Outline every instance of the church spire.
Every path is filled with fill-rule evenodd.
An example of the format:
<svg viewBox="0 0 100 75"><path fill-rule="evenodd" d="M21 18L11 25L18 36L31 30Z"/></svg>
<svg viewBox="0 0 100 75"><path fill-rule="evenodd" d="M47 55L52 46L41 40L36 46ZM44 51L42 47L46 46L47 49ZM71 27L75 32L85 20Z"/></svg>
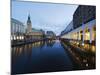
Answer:
<svg viewBox="0 0 100 75"><path fill-rule="evenodd" d="M27 33L33 32L32 31L32 25L30 17L30 13L28 16L27 23Z"/></svg>
<svg viewBox="0 0 100 75"><path fill-rule="evenodd" d="M27 23L31 23L30 15L29 13Z"/></svg>
<svg viewBox="0 0 100 75"><path fill-rule="evenodd" d="M30 13L28 16L28 20L30 20Z"/></svg>

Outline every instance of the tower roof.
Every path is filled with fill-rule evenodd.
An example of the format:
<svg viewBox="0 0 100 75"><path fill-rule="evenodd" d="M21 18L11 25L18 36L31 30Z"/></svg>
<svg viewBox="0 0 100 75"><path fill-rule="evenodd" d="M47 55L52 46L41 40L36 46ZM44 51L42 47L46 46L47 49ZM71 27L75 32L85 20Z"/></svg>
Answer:
<svg viewBox="0 0 100 75"><path fill-rule="evenodd" d="M29 13L27 23L31 23L30 15Z"/></svg>
<svg viewBox="0 0 100 75"><path fill-rule="evenodd" d="M30 13L28 16L28 20L30 20Z"/></svg>

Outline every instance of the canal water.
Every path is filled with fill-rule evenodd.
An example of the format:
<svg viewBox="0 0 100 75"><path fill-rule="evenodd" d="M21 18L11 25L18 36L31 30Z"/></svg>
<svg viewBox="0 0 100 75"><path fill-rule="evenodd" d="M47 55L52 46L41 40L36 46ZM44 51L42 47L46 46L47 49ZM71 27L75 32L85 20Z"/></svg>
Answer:
<svg viewBox="0 0 100 75"><path fill-rule="evenodd" d="M18 74L35 73L47 72L64 71L78 70L87 69L94 69L95 67L95 57L90 55L88 56L83 54L83 56L81 56L79 52L75 51L72 51L76 49L71 50L71 48L67 46L67 45L62 42L58 40L49 40L47 41L41 41L30 44L22 45L23 46L12 47L11 54L12 59L11 60L11 68L12 74Z"/></svg>

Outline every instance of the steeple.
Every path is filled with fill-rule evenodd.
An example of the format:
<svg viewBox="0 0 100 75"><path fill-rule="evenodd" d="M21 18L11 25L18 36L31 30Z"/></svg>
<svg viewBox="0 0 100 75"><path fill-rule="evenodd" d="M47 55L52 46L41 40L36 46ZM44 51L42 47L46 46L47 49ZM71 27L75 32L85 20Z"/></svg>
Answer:
<svg viewBox="0 0 100 75"><path fill-rule="evenodd" d="M27 23L31 23L30 16L30 15L29 13Z"/></svg>
<svg viewBox="0 0 100 75"><path fill-rule="evenodd" d="M30 13L28 16L27 23L27 33L33 32L32 31L32 25L30 17Z"/></svg>
<svg viewBox="0 0 100 75"><path fill-rule="evenodd" d="M28 20L30 20L30 13L28 16Z"/></svg>

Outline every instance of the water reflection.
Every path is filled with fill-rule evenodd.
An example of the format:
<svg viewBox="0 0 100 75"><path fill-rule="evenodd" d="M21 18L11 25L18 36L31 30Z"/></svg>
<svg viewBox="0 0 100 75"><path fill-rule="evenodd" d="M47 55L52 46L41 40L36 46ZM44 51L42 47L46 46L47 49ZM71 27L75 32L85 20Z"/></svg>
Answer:
<svg viewBox="0 0 100 75"><path fill-rule="evenodd" d="M13 59L12 63L14 63L15 60L20 59L17 57L24 56L31 57L32 52L32 48L34 51L36 48L41 49L46 45L48 47L52 47L54 45L55 41L53 40L49 40L47 41L43 41L35 42L31 44L22 45L22 46L13 47L12 50L12 61Z"/></svg>
<svg viewBox="0 0 100 75"><path fill-rule="evenodd" d="M48 47L53 47L53 46L55 42L55 40L47 40L46 43Z"/></svg>
<svg viewBox="0 0 100 75"><path fill-rule="evenodd" d="M46 41L41 41L30 44L23 45L21 46L13 47L12 50L12 63L11 67L12 67L11 69L13 74L16 74L31 73L47 72L62 71L79 70L84 69L94 69L95 67L95 55L89 54L91 53L86 53L82 52L79 50L71 46L66 43L61 41L61 42L58 40L44 40Z"/></svg>
<svg viewBox="0 0 100 75"><path fill-rule="evenodd" d="M74 62L75 64L76 62L76 65L80 66L76 68L75 66L75 69L95 69L95 65L96 67L95 63L96 65L95 60L96 62L95 58L95 54L89 53L84 52L80 50L79 49L72 46L67 43L62 41L62 45L64 48L66 52L66 50L69 51L70 54Z"/></svg>

